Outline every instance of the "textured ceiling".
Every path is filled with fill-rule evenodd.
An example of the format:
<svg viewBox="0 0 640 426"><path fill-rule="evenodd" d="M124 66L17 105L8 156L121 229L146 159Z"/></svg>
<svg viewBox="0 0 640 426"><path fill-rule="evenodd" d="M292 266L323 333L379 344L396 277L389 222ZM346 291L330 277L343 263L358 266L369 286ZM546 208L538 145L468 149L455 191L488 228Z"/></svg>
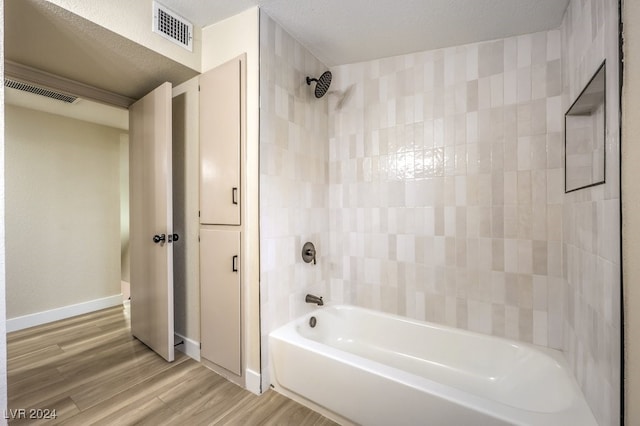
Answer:
<svg viewBox="0 0 640 426"><path fill-rule="evenodd" d="M158 0L200 27L223 20L257 4L328 66L343 64L532 32L555 28L560 25L568 0L233 0ZM5 59L134 99L138 98L166 80L176 84L195 76L197 72L76 15L45 0L5 0Z"/></svg>
<svg viewBox="0 0 640 426"><path fill-rule="evenodd" d="M49 2L42 0L5 0L5 59L75 81L134 99L138 99L165 81L180 83L198 74L198 72L78 16Z"/></svg>
<svg viewBox="0 0 640 426"><path fill-rule="evenodd" d="M569 0L233 0L158 0L163 4L201 27L217 22L256 5L260 7L328 66L338 65L463 44L529 33L556 28L560 25Z"/></svg>

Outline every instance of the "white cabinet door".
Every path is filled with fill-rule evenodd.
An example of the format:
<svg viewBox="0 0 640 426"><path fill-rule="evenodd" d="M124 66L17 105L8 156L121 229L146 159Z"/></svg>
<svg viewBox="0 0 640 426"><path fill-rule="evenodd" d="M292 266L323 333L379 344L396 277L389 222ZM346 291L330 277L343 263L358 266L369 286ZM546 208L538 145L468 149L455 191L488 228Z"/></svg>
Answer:
<svg viewBox="0 0 640 426"><path fill-rule="evenodd" d="M172 88L170 83L165 83L131 106L129 111L130 155L130 223L131 299L131 328L132 334L168 361L174 361L173 261L172 238L172 112L171 105Z"/></svg>
<svg viewBox="0 0 640 426"><path fill-rule="evenodd" d="M200 229L200 270L201 292L201 357L216 364L237 375L241 375L241 288L240 265L240 242L241 232L233 230Z"/></svg>
<svg viewBox="0 0 640 426"><path fill-rule="evenodd" d="M241 59L235 59L205 73L200 76L200 224L240 225L240 191L241 119L242 115L241 88Z"/></svg>

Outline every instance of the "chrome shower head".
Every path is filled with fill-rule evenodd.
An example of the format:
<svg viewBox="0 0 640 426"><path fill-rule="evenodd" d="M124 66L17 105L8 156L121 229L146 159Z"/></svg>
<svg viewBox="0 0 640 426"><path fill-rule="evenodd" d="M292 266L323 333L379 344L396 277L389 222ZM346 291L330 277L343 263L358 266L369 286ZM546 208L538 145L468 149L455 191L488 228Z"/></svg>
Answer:
<svg viewBox="0 0 640 426"><path fill-rule="evenodd" d="M330 71L325 71L318 79L314 78L306 77L306 81L309 86L312 81L316 82L315 93L315 98L322 98L326 93L329 88L332 79L332 75Z"/></svg>

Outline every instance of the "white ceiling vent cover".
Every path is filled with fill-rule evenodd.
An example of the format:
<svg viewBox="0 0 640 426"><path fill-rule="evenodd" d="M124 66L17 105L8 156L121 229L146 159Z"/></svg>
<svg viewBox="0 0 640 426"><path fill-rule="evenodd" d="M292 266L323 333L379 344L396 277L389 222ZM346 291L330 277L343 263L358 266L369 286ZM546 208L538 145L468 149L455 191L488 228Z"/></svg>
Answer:
<svg viewBox="0 0 640 426"><path fill-rule="evenodd" d="M192 40L193 42L193 24L164 6L154 1L153 4L153 31L165 38L181 46L190 51L193 51Z"/></svg>
<svg viewBox="0 0 640 426"><path fill-rule="evenodd" d="M11 88L32 93L38 95L43 96L60 101L71 104L75 103L78 99L78 97L57 91L38 86L32 84L6 78L5 78L4 82L5 86Z"/></svg>

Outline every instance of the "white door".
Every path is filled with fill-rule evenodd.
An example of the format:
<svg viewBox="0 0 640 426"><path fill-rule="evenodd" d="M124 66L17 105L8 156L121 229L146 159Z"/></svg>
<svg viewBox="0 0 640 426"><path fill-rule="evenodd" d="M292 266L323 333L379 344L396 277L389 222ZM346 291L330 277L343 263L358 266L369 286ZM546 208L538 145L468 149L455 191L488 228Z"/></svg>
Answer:
<svg viewBox="0 0 640 426"><path fill-rule="evenodd" d="M132 334L169 362L174 360L173 264L172 191L172 115L171 111L172 87L170 83L165 83L132 105L129 110L130 156L130 245L131 267L131 326Z"/></svg>

